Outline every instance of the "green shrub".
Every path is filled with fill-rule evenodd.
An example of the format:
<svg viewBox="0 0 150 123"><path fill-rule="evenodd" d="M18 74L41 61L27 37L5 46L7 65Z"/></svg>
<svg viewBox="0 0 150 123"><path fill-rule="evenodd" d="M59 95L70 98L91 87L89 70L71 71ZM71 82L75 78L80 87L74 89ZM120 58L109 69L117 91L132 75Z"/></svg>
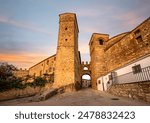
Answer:
<svg viewBox="0 0 150 123"><path fill-rule="evenodd" d="M27 86L22 84L22 80L20 79L4 80L1 79L0 82L0 92L7 91L11 89L22 89L26 87Z"/></svg>
<svg viewBox="0 0 150 123"><path fill-rule="evenodd" d="M0 79L0 92L7 91L11 89L23 89L27 87L28 86L32 87L41 86L41 87L45 86L45 85L47 82L47 80L41 77L37 77L37 79L36 77L32 83L28 83L22 84L22 79L17 78L7 79Z"/></svg>
<svg viewBox="0 0 150 123"><path fill-rule="evenodd" d="M45 86L46 82L47 83L46 79L45 79L41 77L36 77L38 78L35 78L33 82L33 86L43 86L41 87Z"/></svg>
<svg viewBox="0 0 150 123"><path fill-rule="evenodd" d="M11 89L11 85L10 82L9 82L6 80L0 80L0 92L6 91Z"/></svg>

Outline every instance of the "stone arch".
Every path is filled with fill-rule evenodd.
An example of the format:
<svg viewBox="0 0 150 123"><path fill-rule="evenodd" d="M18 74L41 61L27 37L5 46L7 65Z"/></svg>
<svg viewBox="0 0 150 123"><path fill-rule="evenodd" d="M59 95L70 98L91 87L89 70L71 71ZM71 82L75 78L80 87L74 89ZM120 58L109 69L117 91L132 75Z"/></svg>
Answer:
<svg viewBox="0 0 150 123"><path fill-rule="evenodd" d="M82 83L82 88L86 88L91 87L91 76L88 74L83 74L82 76L82 80L81 85Z"/></svg>
<svg viewBox="0 0 150 123"><path fill-rule="evenodd" d="M87 87L91 86L91 73L90 67L90 63L86 62L82 62L81 67L81 79L82 87ZM88 75L90 78L90 79L84 79L83 77L84 75Z"/></svg>

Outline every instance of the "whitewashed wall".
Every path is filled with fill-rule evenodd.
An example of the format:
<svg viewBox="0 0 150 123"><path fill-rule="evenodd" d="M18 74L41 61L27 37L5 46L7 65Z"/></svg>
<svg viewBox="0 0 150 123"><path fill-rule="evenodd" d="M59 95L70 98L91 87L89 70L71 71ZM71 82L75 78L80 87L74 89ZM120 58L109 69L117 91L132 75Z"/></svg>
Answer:
<svg viewBox="0 0 150 123"><path fill-rule="evenodd" d="M150 66L150 56L148 56L142 59L136 60L137 61L130 63L132 64L129 64L126 66L122 68L115 70L114 69L114 73L115 71L117 76L124 75L124 74L132 72L132 67L139 64L140 64L142 69L143 68ZM111 80L109 84L107 84L109 80L109 75L112 73L108 73L108 74L97 79L97 89L102 91L106 91L109 85L110 86L112 83L112 82ZM99 79L101 82L102 83L99 83ZM105 84L102 84L103 83Z"/></svg>

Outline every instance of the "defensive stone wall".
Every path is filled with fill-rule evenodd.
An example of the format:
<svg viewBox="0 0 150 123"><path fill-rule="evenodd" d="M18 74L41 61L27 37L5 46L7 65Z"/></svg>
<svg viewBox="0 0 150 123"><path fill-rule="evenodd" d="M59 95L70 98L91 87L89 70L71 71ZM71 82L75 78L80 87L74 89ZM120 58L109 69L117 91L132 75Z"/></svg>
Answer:
<svg viewBox="0 0 150 123"><path fill-rule="evenodd" d="M42 76L44 74L50 74L54 73L55 69L55 67L56 55L52 55L54 56L51 56L38 63L30 68L29 69L29 75L32 76Z"/></svg>
<svg viewBox="0 0 150 123"><path fill-rule="evenodd" d="M91 64L92 85L93 89L97 89L96 83L97 79L98 78L108 73L133 61L149 54L150 54L150 18L149 18L146 20L134 29L132 31L120 34L109 39L109 35L105 34L103 34L93 33L89 44L90 48Z"/></svg>
<svg viewBox="0 0 150 123"><path fill-rule="evenodd" d="M59 15L59 26L58 43L56 57L56 66L54 82L54 87L59 87L66 86L71 84L76 85L76 83L80 83L81 79L80 74L80 66L81 62L80 55L78 51L78 31L79 33L78 26L76 16L74 13L64 13Z"/></svg>
<svg viewBox="0 0 150 123"><path fill-rule="evenodd" d="M98 77L102 75L102 74L106 72L106 67L105 60L106 62L104 51L104 47L107 40L108 42L109 36L108 34L102 34L94 33L91 38L89 45L90 45L90 49L91 63L90 62L91 67L91 71L92 87L93 89L97 89L96 80L97 82Z"/></svg>
<svg viewBox="0 0 150 123"><path fill-rule="evenodd" d="M26 70L19 69L21 70L15 71L13 71L13 75L18 78L22 78L27 76L28 74L29 76L29 71L25 69Z"/></svg>
<svg viewBox="0 0 150 123"><path fill-rule="evenodd" d="M138 100L142 100L148 102L150 102L150 82L136 82L138 83L120 84L112 85L107 91L112 94L118 96L130 98Z"/></svg>
<svg viewBox="0 0 150 123"><path fill-rule="evenodd" d="M108 49L105 49L105 53L107 62L107 72L111 71L126 64L139 58L148 54L150 54L150 19L148 19L136 28L113 45Z"/></svg>

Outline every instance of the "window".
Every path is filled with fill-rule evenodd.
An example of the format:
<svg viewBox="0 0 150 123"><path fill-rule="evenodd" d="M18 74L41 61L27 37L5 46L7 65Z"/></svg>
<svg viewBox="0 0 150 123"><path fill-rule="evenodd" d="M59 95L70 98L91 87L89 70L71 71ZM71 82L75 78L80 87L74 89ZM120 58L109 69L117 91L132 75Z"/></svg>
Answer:
<svg viewBox="0 0 150 123"><path fill-rule="evenodd" d="M42 76L42 69L40 72L40 76Z"/></svg>
<svg viewBox="0 0 150 123"><path fill-rule="evenodd" d="M140 30L138 30L134 32L135 36L136 39L137 37L141 36L141 34Z"/></svg>
<svg viewBox="0 0 150 123"><path fill-rule="evenodd" d="M101 84L101 80L100 81L99 79L98 84Z"/></svg>
<svg viewBox="0 0 150 123"><path fill-rule="evenodd" d="M49 71L50 73L52 68L50 66Z"/></svg>
<svg viewBox="0 0 150 123"><path fill-rule="evenodd" d="M102 45L103 45L104 41L101 39L99 39L99 44Z"/></svg>
<svg viewBox="0 0 150 123"><path fill-rule="evenodd" d="M134 74L142 72L141 65L139 64L140 65L136 65L132 67L133 73Z"/></svg>
<svg viewBox="0 0 150 123"><path fill-rule="evenodd" d="M49 60L47 60L47 66L49 64Z"/></svg>
<svg viewBox="0 0 150 123"><path fill-rule="evenodd" d="M84 67L83 70L88 70L88 67Z"/></svg>
<svg viewBox="0 0 150 123"><path fill-rule="evenodd" d="M142 31L138 30L134 32L135 36L135 38L137 41L137 43L139 43L143 41L142 39L141 32Z"/></svg>
<svg viewBox="0 0 150 123"><path fill-rule="evenodd" d="M65 30L69 29L67 28L66 26Z"/></svg>
<svg viewBox="0 0 150 123"><path fill-rule="evenodd" d="M112 75L107 76L109 77L109 80L112 80L113 79Z"/></svg>

